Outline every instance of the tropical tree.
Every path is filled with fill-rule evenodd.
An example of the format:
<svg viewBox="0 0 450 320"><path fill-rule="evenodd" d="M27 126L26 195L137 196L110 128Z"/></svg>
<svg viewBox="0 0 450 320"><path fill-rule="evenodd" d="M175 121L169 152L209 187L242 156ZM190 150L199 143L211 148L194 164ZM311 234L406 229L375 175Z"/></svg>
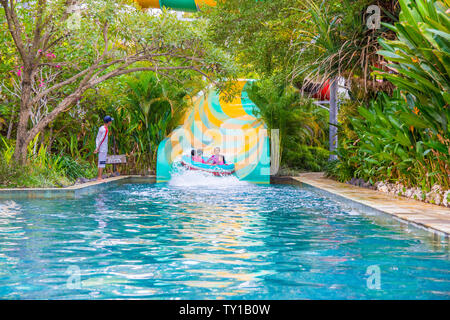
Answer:
<svg viewBox="0 0 450 320"><path fill-rule="evenodd" d="M385 25L397 34L397 40L381 39L380 43L383 49L378 52L390 62L386 65L390 72L379 70L379 74L394 84L406 94L405 100L408 104L411 111L401 115L401 120L412 128L429 137L423 142L426 147L425 152L433 154L436 164L430 171L426 172L427 175L441 175L440 182L448 186L450 178L450 92L450 33L449 2L436 0L400 0L401 10L399 22L394 25Z"/></svg>
<svg viewBox="0 0 450 320"><path fill-rule="evenodd" d="M365 14L369 5L379 5L383 4L389 19L395 19L394 13L396 1L352 1L346 0L337 2L306 0L307 9L299 9L308 17L306 27L299 31L299 37L293 42L291 58L294 66L290 75L291 81L296 82L301 78L305 87L315 82L323 83L328 78L330 85L329 124L330 160L337 159L333 152L338 147L338 115L337 88L340 77L346 77L348 83L355 82L361 87L365 87L366 100L369 96L367 88L371 87L371 91L375 92L385 87L374 79L370 80L372 76L370 72L372 66L380 62L380 58L376 53L379 48L377 38L382 34L386 33L387 28L380 28L370 25Z"/></svg>
<svg viewBox="0 0 450 320"><path fill-rule="evenodd" d="M20 108L14 157L18 162L26 162L27 146L38 133L42 131L63 112L69 109L80 100L86 91L111 78L139 71L152 71L168 77L177 71L197 72L207 77L225 72L230 63L222 51L214 47L205 34L207 27L207 21L203 19L186 22L167 12L160 15L150 15L139 10L128 1L99 0L60 0L54 1L34 0L18 3L13 0L0 0L2 8L1 19L6 22L9 33L19 57L20 81ZM41 101L50 97L56 101L49 107L49 112L35 124L30 126L31 109ZM42 80L39 76L41 71L59 67L62 71L51 83L47 83L37 92L32 89ZM144 67L135 65L141 61L148 61L148 65Z"/></svg>
<svg viewBox="0 0 450 320"><path fill-rule="evenodd" d="M287 75L292 71L288 55L291 43L295 40L298 30L305 18L303 14L296 9L305 7L303 1L299 0L258 1L251 0L219 0L216 7L207 10L203 10L203 14L210 19L211 23L209 30L210 35L214 42L233 56L241 67L241 76L258 78L270 78L277 86L286 82Z"/></svg>
<svg viewBox="0 0 450 320"><path fill-rule="evenodd" d="M157 147L162 140L178 125L188 106L187 91L182 87L166 81L161 81L152 73L142 73L137 76L128 78L126 82L128 89L127 91L128 103L121 109L129 115L130 123L127 133L131 133L135 143L138 147L139 157L143 165L153 165L156 158Z"/></svg>
<svg viewBox="0 0 450 320"><path fill-rule="evenodd" d="M293 87L286 88L282 85L274 86L271 81L267 79L255 82L247 89L250 99L259 107L255 112L266 124L270 130L275 129L279 130L280 143L281 163L286 167L319 171L329 155L323 148L327 135L327 111L322 108L318 108L311 99L305 97L301 97L301 93Z"/></svg>

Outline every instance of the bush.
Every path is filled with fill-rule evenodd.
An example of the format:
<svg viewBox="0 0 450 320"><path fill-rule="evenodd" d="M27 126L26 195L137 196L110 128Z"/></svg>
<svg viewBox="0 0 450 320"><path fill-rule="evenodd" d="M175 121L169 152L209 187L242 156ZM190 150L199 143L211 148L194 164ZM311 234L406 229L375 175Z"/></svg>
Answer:
<svg viewBox="0 0 450 320"><path fill-rule="evenodd" d="M69 179L74 180L82 177L90 179L96 176L96 168L89 163L82 161L78 162L70 157L68 156L62 156L60 161L61 169Z"/></svg>
<svg viewBox="0 0 450 320"><path fill-rule="evenodd" d="M300 169L317 172L323 170L328 162L329 152L321 147L313 147L302 145L291 144L283 150L282 164L290 168L296 169Z"/></svg>
<svg viewBox="0 0 450 320"><path fill-rule="evenodd" d="M65 177L62 173L51 168L31 165L22 166L12 162L8 163L2 158L0 161L0 187L5 188L35 187L61 187L70 185L71 181Z"/></svg>
<svg viewBox="0 0 450 320"><path fill-rule="evenodd" d="M71 185L75 179L82 176L89 178L95 176L95 169L88 163L84 163L80 164L68 156L54 155L47 153L47 146L41 145L35 154L32 153L32 146L35 141L31 142L28 148L29 155L27 165L20 165L15 162L12 156L14 152L14 141L7 141L3 139L0 150L0 187L7 187L11 188L24 187L61 187Z"/></svg>
<svg viewBox="0 0 450 320"><path fill-rule="evenodd" d="M325 165L324 169L325 173L325 177L332 178L340 182L346 182L350 180L354 177L354 168L347 163L347 162L340 160L333 160L335 161L331 161Z"/></svg>

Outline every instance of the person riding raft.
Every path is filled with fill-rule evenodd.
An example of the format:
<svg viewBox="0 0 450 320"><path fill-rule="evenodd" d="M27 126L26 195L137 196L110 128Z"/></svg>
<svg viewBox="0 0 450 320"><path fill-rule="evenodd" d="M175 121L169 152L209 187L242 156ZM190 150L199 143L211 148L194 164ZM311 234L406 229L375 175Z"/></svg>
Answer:
<svg viewBox="0 0 450 320"><path fill-rule="evenodd" d="M202 150L200 149L199 148L196 152L193 148L193 150L191 150L191 160L196 162L205 163L204 159L202 157Z"/></svg>
<svg viewBox="0 0 450 320"><path fill-rule="evenodd" d="M221 148L217 147L215 148L214 149L214 155L211 156L206 162L207 164L216 165L222 165L226 164L224 156L220 154L220 149Z"/></svg>

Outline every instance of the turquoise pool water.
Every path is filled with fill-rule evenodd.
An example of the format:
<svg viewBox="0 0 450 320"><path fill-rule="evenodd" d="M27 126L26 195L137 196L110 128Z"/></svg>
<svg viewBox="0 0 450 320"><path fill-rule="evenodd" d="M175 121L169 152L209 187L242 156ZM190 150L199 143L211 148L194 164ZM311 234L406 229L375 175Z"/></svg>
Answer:
<svg viewBox="0 0 450 320"><path fill-rule="evenodd" d="M362 215L309 189L287 185L260 186L238 183L223 187L219 182L210 184L122 184L97 194L75 199L0 201L0 299L96 299L123 298L166 299L450 299L450 261L448 243L434 239L423 231L403 227L392 219L374 218ZM376 273L367 276L368 269Z"/></svg>

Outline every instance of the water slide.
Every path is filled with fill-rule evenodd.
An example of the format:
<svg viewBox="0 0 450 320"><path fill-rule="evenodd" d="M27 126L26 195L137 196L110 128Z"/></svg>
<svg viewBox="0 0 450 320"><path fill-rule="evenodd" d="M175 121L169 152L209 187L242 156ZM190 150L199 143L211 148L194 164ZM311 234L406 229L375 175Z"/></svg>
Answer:
<svg viewBox="0 0 450 320"><path fill-rule="evenodd" d="M182 124L159 144L157 156L157 182L169 181L173 173L177 171L183 157L190 154L192 149L202 149L204 155L212 155L215 147L220 147L227 163L233 163L236 177L240 180L266 184L270 183L270 165L269 140L265 124L258 120L254 113L256 106L248 97L245 89L249 85L249 81L244 80L236 82L238 94L230 101L224 98L222 94L211 88L193 98L193 106L186 114ZM174 10L193 12L198 11L203 6L215 6L215 0L136 0L142 8L160 8L164 7Z"/></svg>
<svg viewBox="0 0 450 320"><path fill-rule="evenodd" d="M210 6L215 6L216 2L213 0L136 0L142 8L154 8L159 9L165 7L174 10L190 12L194 12L199 10L203 5Z"/></svg>
<svg viewBox="0 0 450 320"><path fill-rule="evenodd" d="M183 155L189 155L192 149L202 149L205 155L212 155L215 147L219 147L227 163L233 163L235 167L234 175L240 180L255 183L270 184L270 165L269 140L265 124L256 118L254 112L257 106L247 97L246 88L251 81L245 80L235 82L238 94L232 99L225 99L224 95L211 88L193 98L193 106L186 114L182 124L159 144L157 156L157 182L169 181L173 173L177 171Z"/></svg>

